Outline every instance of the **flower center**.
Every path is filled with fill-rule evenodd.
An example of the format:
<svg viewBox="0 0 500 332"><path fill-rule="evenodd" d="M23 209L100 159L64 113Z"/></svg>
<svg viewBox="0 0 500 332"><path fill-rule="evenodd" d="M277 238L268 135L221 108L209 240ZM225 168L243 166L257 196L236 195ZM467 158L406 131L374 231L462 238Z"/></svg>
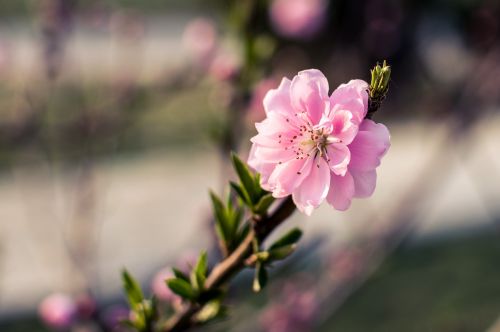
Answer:
<svg viewBox="0 0 500 332"><path fill-rule="evenodd" d="M307 130L307 134L310 135L305 135L305 139L300 143L309 153L306 155L315 155L319 154L322 158L322 156L326 155L326 150L327 146L330 142L333 137L331 137L327 134L323 128L315 130L311 129Z"/></svg>

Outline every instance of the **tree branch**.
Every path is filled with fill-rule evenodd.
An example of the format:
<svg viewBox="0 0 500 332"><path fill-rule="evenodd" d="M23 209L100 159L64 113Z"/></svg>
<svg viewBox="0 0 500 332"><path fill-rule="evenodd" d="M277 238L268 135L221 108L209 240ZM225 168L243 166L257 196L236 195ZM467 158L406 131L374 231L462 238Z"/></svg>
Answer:
<svg viewBox="0 0 500 332"><path fill-rule="evenodd" d="M205 291L211 291L223 286L232 276L242 270L245 266L244 262L252 253L252 242L256 239L261 242L295 211L295 205L289 195L276 209L272 215L263 218L254 223L254 228L250 230L248 234L239 246L226 258L215 266L208 277L205 284ZM194 315L200 310L202 306L196 303L190 303L178 312L167 322L166 327L161 331L166 332L183 331L197 324L193 319Z"/></svg>

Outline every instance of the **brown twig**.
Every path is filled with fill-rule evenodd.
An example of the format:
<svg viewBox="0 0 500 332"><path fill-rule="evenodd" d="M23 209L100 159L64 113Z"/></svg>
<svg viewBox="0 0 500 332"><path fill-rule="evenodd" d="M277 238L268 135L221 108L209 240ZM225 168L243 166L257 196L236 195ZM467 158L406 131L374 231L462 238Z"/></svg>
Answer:
<svg viewBox="0 0 500 332"><path fill-rule="evenodd" d="M245 261L252 253L252 242L256 239L261 242L295 211L295 205L290 196L283 201L269 217L265 217L255 223L253 228L239 246L226 258L214 267L207 279L205 285L205 291L209 292L217 289L223 286L228 281L230 277L242 270L245 266ZM169 320L166 327L162 330L165 332L183 331L197 324L192 318L201 308L200 304L194 303L189 303Z"/></svg>

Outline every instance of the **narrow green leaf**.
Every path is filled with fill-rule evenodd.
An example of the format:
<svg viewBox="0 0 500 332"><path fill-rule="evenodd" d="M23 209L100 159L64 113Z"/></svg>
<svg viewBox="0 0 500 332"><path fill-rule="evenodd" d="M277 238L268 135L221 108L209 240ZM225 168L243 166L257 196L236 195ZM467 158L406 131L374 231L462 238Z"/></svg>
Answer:
<svg viewBox="0 0 500 332"><path fill-rule="evenodd" d="M244 210L241 208L237 207L232 211L231 222L231 227L230 231L231 235L231 239L235 240L234 239L239 228L244 214Z"/></svg>
<svg viewBox="0 0 500 332"><path fill-rule="evenodd" d="M156 295L153 295L151 298L150 302L151 306L150 307L151 309L149 313L149 321L155 320L157 318L158 310L158 299Z"/></svg>
<svg viewBox="0 0 500 332"><path fill-rule="evenodd" d="M236 183L231 181L230 184L231 187L234 191L241 199L247 206L252 206L252 201L248 193L243 187Z"/></svg>
<svg viewBox="0 0 500 332"><path fill-rule="evenodd" d="M245 163L242 162L236 154L232 153L231 155L233 164L241 183L243 188L247 191L252 203L255 203L258 195L258 188L255 187L255 182L251 172L248 168Z"/></svg>
<svg viewBox="0 0 500 332"><path fill-rule="evenodd" d="M290 245L282 246L268 251L269 255L267 260L273 261L280 260L284 259L290 255L294 252L296 248L296 244L292 244Z"/></svg>
<svg viewBox="0 0 500 332"><path fill-rule="evenodd" d="M256 188L257 192L258 195L256 196L260 197L267 191L263 190L260 184L261 180L261 174L259 173L255 173L254 180L254 187Z"/></svg>
<svg viewBox="0 0 500 332"><path fill-rule="evenodd" d="M207 272L208 272L208 264L207 253L206 251L201 253L196 264L193 268L191 274L191 283L194 289L196 289L200 291L203 290Z"/></svg>
<svg viewBox="0 0 500 332"><path fill-rule="evenodd" d="M190 283L182 279L177 278L167 279L167 284L170 289L176 294L182 297L182 298L191 300L195 299L196 295L196 294L192 287Z"/></svg>
<svg viewBox="0 0 500 332"><path fill-rule="evenodd" d="M141 331L151 331L150 326L152 326L152 321L154 320L156 312L156 306L155 299L153 296L153 300L149 300L145 299L135 309L133 317L134 317L133 321L137 326L141 326L143 327L138 329Z"/></svg>
<svg viewBox="0 0 500 332"><path fill-rule="evenodd" d="M222 227L220 224L220 222L216 221L215 223L215 227L216 233L219 239L221 239L222 244L223 242L224 247L228 247L227 246L226 236Z"/></svg>
<svg viewBox="0 0 500 332"><path fill-rule="evenodd" d="M287 233L282 237L271 245L269 249L270 250L286 246L297 243L300 239L302 235L302 231L298 228L294 228Z"/></svg>
<svg viewBox="0 0 500 332"><path fill-rule="evenodd" d="M172 270L174 274L175 277L186 281L188 282L190 281L188 276L185 273L174 267Z"/></svg>
<svg viewBox="0 0 500 332"><path fill-rule="evenodd" d="M219 236L224 243L227 243L228 239L229 239L228 234L228 230L226 217L225 208L221 200L217 195L210 191L210 195L215 219L216 226L216 230Z"/></svg>
<svg viewBox="0 0 500 332"><path fill-rule="evenodd" d="M255 268L255 274L253 284L253 291L255 292L259 292L264 288L267 283L268 278L267 273L267 272L264 266L261 262L257 262Z"/></svg>
<svg viewBox="0 0 500 332"><path fill-rule="evenodd" d="M261 197L259 201L257 204L256 204L254 213L255 212L259 214L264 214L268 210L271 205L275 200L271 193L270 193Z"/></svg>
<svg viewBox="0 0 500 332"><path fill-rule="evenodd" d="M127 296L128 301L132 309L136 306L141 303L144 297L142 291L138 282L129 274L127 270L122 270L122 277L123 287L125 292Z"/></svg>
<svg viewBox="0 0 500 332"><path fill-rule="evenodd" d="M250 225L249 223L245 223L241 228L237 237L236 238L235 244L238 245L244 240L250 230Z"/></svg>
<svg viewBox="0 0 500 332"><path fill-rule="evenodd" d="M211 191L210 190L210 195L212 203L213 211L215 215L216 219L221 220L225 219L224 218L224 206L221 200L216 194Z"/></svg>

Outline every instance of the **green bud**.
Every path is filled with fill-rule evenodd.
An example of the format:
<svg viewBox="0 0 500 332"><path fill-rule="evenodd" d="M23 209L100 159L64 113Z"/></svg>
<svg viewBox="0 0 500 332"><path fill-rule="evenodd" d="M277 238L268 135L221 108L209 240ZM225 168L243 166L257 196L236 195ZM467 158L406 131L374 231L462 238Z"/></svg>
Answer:
<svg viewBox="0 0 500 332"><path fill-rule="evenodd" d="M389 84L391 73L391 67L387 65L387 61L386 63L385 59L381 67L378 63L371 71L370 98L383 98L387 92Z"/></svg>
<svg viewBox="0 0 500 332"><path fill-rule="evenodd" d="M384 60L382 66L378 64L371 70L371 80L369 88L369 100L368 111L366 117L367 119L371 119L373 115L380 107L388 92L391 73L391 67L386 64L388 63Z"/></svg>

